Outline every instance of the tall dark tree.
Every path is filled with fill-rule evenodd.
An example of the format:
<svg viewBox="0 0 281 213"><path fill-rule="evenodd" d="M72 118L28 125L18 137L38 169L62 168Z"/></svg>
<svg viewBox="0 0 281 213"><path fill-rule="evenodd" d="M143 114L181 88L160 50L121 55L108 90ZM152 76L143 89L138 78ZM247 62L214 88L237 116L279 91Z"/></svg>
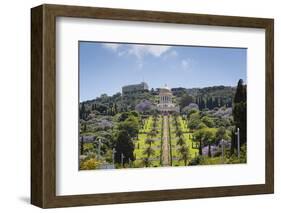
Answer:
<svg viewBox="0 0 281 213"><path fill-rule="evenodd" d="M85 103L83 102L79 112L79 115L80 119L84 119L85 121L86 115L86 110Z"/></svg>
<svg viewBox="0 0 281 213"><path fill-rule="evenodd" d="M201 97L200 100L200 104L199 109L201 110L206 108L206 104L204 99Z"/></svg>
<svg viewBox="0 0 281 213"><path fill-rule="evenodd" d="M213 103L212 97L208 97L210 98L207 98L207 108L209 109L213 109L214 108Z"/></svg>
<svg viewBox="0 0 281 213"><path fill-rule="evenodd" d="M189 152L189 148L185 145L183 145L179 148L178 153L179 151L181 158L180 156L180 160L184 161L184 165L187 166L187 163L190 156Z"/></svg>
<svg viewBox="0 0 281 213"><path fill-rule="evenodd" d="M187 94L185 94L185 96L184 94L180 100L180 104L179 102L181 108L185 108L184 107L189 105L189 104L193 102L193 97Z"/></svg>
<svg viewBox="0 0 281 213"><path fill-rule="evenodd" d="M122 161L122 155L123 157L123 163L129 163L129 158L132 162L134 159L134 153L133 155L134 149L134 144L130 136L127 131L123 130L119 131L118 131L116 135L116 149L115 160L117 163L121 163Z"/></svg>
<svg viewBox="0 0 281 213"><path fill-rule="evenodd" d="M247 120L246 122L247 116L247 105L246 100L247 102L246 89L246 85L243 84L243 80L241 78L238 83L234 99L233 114L234 123L236 127L236 131L238 127L240 130L240 143L241 145L246 143L247 135Z"/></svg>
<svg viewBox="0 0 281 213"><path fill-rule="evenodd" d="M219 107L219 101L218 97L216 97L213 103L213 109L215 107Z"/></svg>
<svg viewBox="0 0 281 213"><path fill-rule="evenodd" d="M80 146L80 155L83 155L84 151L84 136L81 137Z"/></svg>
<svg viewBox="0 0 281 213"><path fill-rule="evenodd" d="M96 104L94 102L92 105L92 110L93 112L96 108Z"/></svg>
<svg viewBox="0 0 281 213"><path fill-rule="evenodd" d="M231 151L230 149L231 154L234 154L234 151L237 146L236 138L235 131L232 131L231 134Z"/></svg>
<svg viewBox="0 0 281 213"><path fill-rule="evenodd" d="M243 83L243 81L241 78L238 82L237 89L236 87L236 92L234 98L234 105L235 103L246 102L246 87Z"/></svg>
<svg viewBox="0 0 281 213"><path fill-rule="evenodd" d="M115 102L114 107L114 113L117 114L118 112L117 104Z"/></svg>
<svg viewBox="0 0 281 213"><path fill-rule="evenodd" d="M195 141L196 139L199 143L199 146L198 149L200 157L202 155L203 141L204 137L204 133L202 129L198 130L193 134Z"/></svg>

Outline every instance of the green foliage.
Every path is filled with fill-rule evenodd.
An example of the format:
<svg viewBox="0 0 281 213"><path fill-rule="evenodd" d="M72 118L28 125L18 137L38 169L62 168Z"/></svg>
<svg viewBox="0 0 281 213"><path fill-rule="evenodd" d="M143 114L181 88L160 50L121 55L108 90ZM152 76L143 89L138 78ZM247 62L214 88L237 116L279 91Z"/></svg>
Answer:
<svg viewBox="0 0 281 213"><path fill-rule="evenodd" d="M80 143L80 155L83 155L84 153L84 138L82 135Z"/></svg>
<svg viewBox="0 0 281 213"><path fill-rule="evenodd" d="M188 165L191 166L200 165L200 163L202 158L200 155L196 157L191 159L192 160L190 160Z"/></svg>
<svg viewBox="0 0 281 213"><path fill-rule="evenodd" d="M85 120L86 120L89 114L89 112L86 108L84 101L81 105L79 112L79 118Z"/></svg>
<svg viewBox="0 0 281 213"><path fill-rule="evenodd" d="M212 157L211 149L211 145L215 143L216 141L216 129L212 128L205 128L204 130L203 128L204 134L204 141L208 146L208 156L211 157Z"/></svg>
<svg viewBox="0 0 281 213"><path fill-rule="evenodd" d="M199 113L198 111L193 113L189 116L188 128L189 127L191 129L197 129L199 125L201 122Z"/></svg>
<svg viewBox="0 0 281 213"><path fill-rule="evenodd" d="M90 170L98 168L99 164L99 163L96 159L92 158L88 159L84 160L86 161L81 161L80 164L80 169L83 170Z"/></svg>
<svg viewBox="0 0 281 213"><path fill-rule="evenodd" d="M147 158L151 158L149 157L152 156L155 154L155 150L150 146L148 146L143 152L143 154L147 155Z"/></svg>
<svg viewBox="0 0 281 213"><path fill-rule="evenodd" d="M118 116L118 122L122 122L126 120L130 115L130 112L122 112L124 113L120 113Z"/></svg>
<svg viewBox="0 0 281 213"><path fill-rule="evenodd" d="M199 115L199 110L195 108L191 108L193 109L189 109L187 112L187 118L191 119L193 114L193 117L195 113L195 116Z"/></svg>
<svg viewBox="0 0 281 213"><path fill-rule="evenodd" d="M136 137L138 133L139 127L139 121L137 117L130 115L125 121L121 122L120 121L117 128L120 130L126 130L130 136L131 137Z"/></svg>
<svg viewBox="0 0 281 213"><path fill-rule="evenodd" d="M246 122L247 116L247 107L246 100L247 102L246 93L246 85L243 85L243 81L241 78L238 83L234 99L233 117L236 128L239 128L240 130L240 143L242 144L246 143L247 137L247 120Z"/></svg>
<svg viewBox="0 0 281 213"><path fill-rule="evenodd" d="M178 129L176 132L176 136L178 137L182 137L183 135L183 133L181 129Z"/></svg>
<svg viewBox="0 0 281 213"><path fill-rule="evenodd" d="M155 141L151 138L146 138L145 143L149 145L150 145Z"/></svg>
<svg viewBox="0 0 281 213"><path fill-rule="evenodd" d="M246 102L246 88L243 83L243 81L241 78L238 82L238 83L236 91L234 98L234 103Z"/></svg>
<svg viewBox="0 0 281 213"><path fill-rule="evenodd" d="M202 122L200 122L197 126L196 128L199 129L207 128L206 124Z"/></svg>
<svg viewBox="0 0 281 213"><path fill-rule="evenodd" d="M88 152L93 152L94 147L92 143L84 143L84 147L83 145L84 149L84 152L88 153L86 152L90 153Z"/></svg>
<svg viewBox="0 0 281 213"><path fill-rule="evenodd" d="M130 160L134 160L134 156L133 154L134 148L134 144L129 134L126 130L119 130L121 131L117 131L115 137L115 145L116 149L115 160L117 163L121 163L122 162L121 157L122 159L122 153L124 157L123 162L124 163L128 163L130 158Z"/></svg>
<svg viewBox="0 0 281 213"><path fill-rule="evenodd" d="M187 94L185 94L181 96L179 103L181 109L185 107L186 106L187 106L191 103L193 103L193 97Z"/></svg>
<svg viewBox="0 0 281 213"><path fill-rule="evenodd" d="M226 130L226 128L222 126L221 128L220 126L217 130L216 135L216 139L219 141L223 139L224 140L229 141L231 139L230 136L230 132Z"/></svg>
<svg viewBox="0 0 281 213"><path fill-rule="evenodd" d="M85 141L94 140L91 142L80 142L80 154L87 158L80 161L80 168L98 168L101 162L112 163L112 149L115 148L115 164L116 168L134 167L153 167L161 165L161 157L162 150L161 141L163 137L163 116L160 120L159 113L155 107L159 100L157 91L152 90L136 94L132 94L124 96L119 93L112 96L104 94L93 100L81 103L79 112L80 122L80 136L85 136ZM246 123L245 117L246 113L246 87L240 82L237 87L235 98L234 95L236 88L220 86L197 89L184 89L174 94L173 101L181 107L181 113L171 113L169 116L169 132L170 154L173 166L221 163L220 158L221 153L219 152L215 155L209 151L209 157L202 156L202 147L208 145L209 147L222 139L229 141L233 130L235 126L240 128L241 140L243 140L244 131ZM226 163L246 162L246 153L242 149L246 149L242 144L241 151L241 157L237 160L237 155L235 151L225 150L224 154ZM100 162L96 162L95 158L92 155L97 152L97 143L95 143L98 139L102 139ZM142 102L149 104L149 110L139 110L136 106ZM121 155L124 154L123 165L121 165ZM231 111L232 102L234 99L233 111ZM160 161L150 159L151 156ZM235 140L234 135L230 139Z"/></svg>
<svg viewBox="0 0 281 213"><path fill-rule="evenodd" d="M185 141L183 137L179 137L179 139L177 141L177 145L180 145L181 146L185 144Z"/></svg>
<svg viewBox="0 0 281 213"><path fill-rule="evenodd" d="M150 137L155 137L157 134L157 130L153 130L153 128L151 131L146 134Z"/></svg>
<svg viewBox="0 0 281 213"><path fill-rule="evenodd" d="M150 158L144 158L142 161L142 162L145 167L149 167L153 164L152 163L149 159Z"/></svg>
<svg viewBox="0 0 281 213"><path fill-rule="evenodd" d="M178 151L180 154L181 155L180 160L184 161L184 165L186 166L189 158L190 156L189 149L186 145L182 145L179 149Z"/></svg>
<svg viewBox="0 0 281 213"><path fill-rule="evenodd" d="M247 163L247 146L248 145L244 144L241 146L240 153L240 158L237 157L237 152L232 154L229 154L229 156L226 161L226 163L230 164L241 163Z"/></svg>
<svg viewBox="0 0 281 213"><path fill-rule="evenodd" d="M193 134L196 140L200 142L199 154L202 155L202 145L204 144L209 146L208 152L208 156L211 157L212 155L211 151L211 147L210 146L216 142L216 133L217 129L215 128L203 128L194 132L194 134Z"/></svg>
<svg viewBox="0 0 281 213"><path fill-rule="evenodd" d="M214 120L210 117L208 116L204 116L204 118L203 116L201 120L207 127L211 128L215 126Z"/></svg>

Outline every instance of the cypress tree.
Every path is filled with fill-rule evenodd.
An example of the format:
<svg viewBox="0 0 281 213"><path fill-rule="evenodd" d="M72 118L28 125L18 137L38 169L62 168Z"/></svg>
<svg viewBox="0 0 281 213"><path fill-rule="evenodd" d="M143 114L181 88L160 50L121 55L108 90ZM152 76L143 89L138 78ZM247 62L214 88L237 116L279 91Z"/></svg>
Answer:
<svg viewBox="0 0 281 213"><path fill-rule="evenodd" d="M233 113L233 117L236 128L236 129L239 128L240 130L240 143L241 145L245 143L246 143L247 131L247 120L246 122L247 116L246 91L246 85L243 85L243 81L241 78L238 83L234 99Z"/></svg>
<svg viewBox="0 0 281 213"><path fill-rule="evenodd" d="M237 88L236 91L234 98L234 103L246 102L246 88L243 84L243 80L241 78L238 82Z"/></svg>
<svg viewBox="0 0 281 213"><path fill-rule="evenodd" d="M202 103L201 104L201 109L202 109L206 108L206 104L204 99L202 97L201 99Z"/></svg>
<svg viewBox="0 0 281 213"><path fill-rule="evenodd" d="M216 97L214 102L213 105L213 109L215 107L219 107L219 102L218 97Z"/></svg>
<svg viewBox="0 0 281 213"><path fill-rule="evenodd" d="M84 138L82 135L80 145L80 154L83 155L84 151Z"/></svg>
<svg viewBox="0 0 281 213"><path fill-rule="evenodd" d="M85 117L85 113L86 111L84 102L83 101L80 111L79 115L80 113L80 119L84 119Z"/></svg>

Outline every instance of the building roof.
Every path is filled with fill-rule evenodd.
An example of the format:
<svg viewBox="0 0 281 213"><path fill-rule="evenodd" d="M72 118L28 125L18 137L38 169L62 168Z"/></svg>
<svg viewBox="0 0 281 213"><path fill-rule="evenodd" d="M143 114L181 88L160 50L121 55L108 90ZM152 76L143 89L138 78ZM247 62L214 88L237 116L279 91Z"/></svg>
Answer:
<svg viewBox="0 0 281 213"><path fill-rule="evenodd" d="M163 88L159 88L161 94L162 93L171 93L171 90L167 85L166 83L165 86Z"/></svg>
<svg viewBox="0 0 281 213"><path fill-rule="evenodd" d="M171 90L167 85L166 83L163 89L169 90L170 91Z"/></svg>

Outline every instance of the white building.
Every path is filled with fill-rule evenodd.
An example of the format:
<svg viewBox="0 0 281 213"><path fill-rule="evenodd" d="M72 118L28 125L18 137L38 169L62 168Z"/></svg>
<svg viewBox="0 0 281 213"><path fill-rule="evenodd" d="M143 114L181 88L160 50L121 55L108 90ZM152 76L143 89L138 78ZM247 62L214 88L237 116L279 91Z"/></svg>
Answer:
<svg viewBox="0 0 281 213"><path fill-rule="evenodd" d="M159 89L159 104L157 104L157 109L161 112L178 112L180 111L179 106L176 106L173 102L172 97L173 99L173 95L170 89L165 84L165 87Z"/></svg>

